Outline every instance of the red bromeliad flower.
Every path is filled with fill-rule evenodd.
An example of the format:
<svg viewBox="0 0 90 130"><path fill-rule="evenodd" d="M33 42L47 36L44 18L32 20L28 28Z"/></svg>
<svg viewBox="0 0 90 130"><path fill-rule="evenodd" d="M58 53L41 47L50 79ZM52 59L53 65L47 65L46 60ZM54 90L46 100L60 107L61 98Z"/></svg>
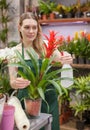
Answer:
<svg viewBox="0 0 90 130"><path fill-rule="evenodd" d="M59 36L58 44L61 45L62 45L65 40L64 36L62 35Z"/></svg>
<svg viewBox="0 0 90 130"><path fill-rule="evenodd" d="M66 37L68 38L66 39L67 43L70 43L71 39L70 35Z"/></svg>
<svg viewBox="0 0 90 130"><path fill-rule="evenodd" d="M47 41L47 44L44 44L46 49L46 57L48 58L52 55L53 51L57 48L58 42L58 37L56 37L57 32L53 31L49 31L49 36L50 34L49 38L48 36L44 34L45 37Z"/></svg>

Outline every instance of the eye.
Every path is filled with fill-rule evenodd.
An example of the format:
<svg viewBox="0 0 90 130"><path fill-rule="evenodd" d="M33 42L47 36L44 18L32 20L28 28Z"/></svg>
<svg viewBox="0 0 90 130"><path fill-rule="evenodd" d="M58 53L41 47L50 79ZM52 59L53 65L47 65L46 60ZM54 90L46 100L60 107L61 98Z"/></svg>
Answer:
<svg viewBox="0 0 90 130"><path fill-rule="evenodd" d="M37 26L33 26L32 29L35 30L37 29Z"/></svg>
<svg viewBox="0 0 90 130"><path fill-rule="evenodd" d="M23 28L28 29L29 29L29 26L26 26Z"/></svg>

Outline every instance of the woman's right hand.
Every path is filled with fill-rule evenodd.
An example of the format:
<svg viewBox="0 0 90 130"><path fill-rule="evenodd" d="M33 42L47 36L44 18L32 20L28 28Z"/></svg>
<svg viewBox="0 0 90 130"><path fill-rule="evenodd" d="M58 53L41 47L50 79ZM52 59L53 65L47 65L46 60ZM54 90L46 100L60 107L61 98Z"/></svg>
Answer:
<svg viewBox="0 0 90 130"><path fill-rule="evenodd" d="M13 88L16 89L22 89L27 87L30 83L30 81L26 79L19 77L16 78L12 80L11 81L10 83Z"/></svg>

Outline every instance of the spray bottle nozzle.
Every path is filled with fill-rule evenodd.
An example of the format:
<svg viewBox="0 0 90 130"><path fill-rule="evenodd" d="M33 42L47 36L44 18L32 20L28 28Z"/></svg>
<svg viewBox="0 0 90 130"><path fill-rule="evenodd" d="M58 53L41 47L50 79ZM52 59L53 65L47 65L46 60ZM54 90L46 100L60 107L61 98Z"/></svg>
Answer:
<svg viewBox="0 0 90 130"><path fill-rule="evenodd" d="M62 50L61 52L61 56L65 55L64 54Z"/></svg>

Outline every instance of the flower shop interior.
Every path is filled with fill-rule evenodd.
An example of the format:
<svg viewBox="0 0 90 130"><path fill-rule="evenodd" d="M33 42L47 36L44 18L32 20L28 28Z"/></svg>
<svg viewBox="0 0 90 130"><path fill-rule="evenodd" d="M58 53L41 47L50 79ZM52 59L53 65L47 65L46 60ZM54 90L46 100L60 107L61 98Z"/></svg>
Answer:
<svg viewBox="0 0 90 130"><path fill-rule="evenodd" d="M21 14L25 12L33 12L38 17L42 30L43 35L43 39L49 47L49 38L54 36L54 40L52 46L55 42L59 42L58 43L57 47L60 52L66 51L72 55L73 59L73 63L69 67L71 68L64 68L65 70L60 72L59 75L60 79L65 82L60 89L60 93L58 97L59 111L59 116L60 130L90 130L90 0L0 0L0 130L38 130L45 126L45 130L52 130L51 125L53 118L51 114L45 114L41 113L40 117L31 119L30 117L28 121L27 113L23 110L19 101L16 97L16 92L11 88L10 83L9 74L7 64L8 64L6 59L8 55L9 50L9 54L14 53L10 50L18 44L20 40L18 30L18 21ZM15 114L13 115L12 120L8 121L5 116L7 111ZM57 64L52 68L59 71L59 69L63 67ZM8 105L12 106L12 112L11 111L11 107L4 110L7 105L6 105L8 101ZM66 74L65 79L61 79L61 73ZM22 116L26 120L20 121L22 118L20 114L20 110L22 112ZM8 126L9 122L11 122L12 126L10 125ZM18 110L17 108L18 105ZM31 124L31 129L30 127Z"/></svg>

